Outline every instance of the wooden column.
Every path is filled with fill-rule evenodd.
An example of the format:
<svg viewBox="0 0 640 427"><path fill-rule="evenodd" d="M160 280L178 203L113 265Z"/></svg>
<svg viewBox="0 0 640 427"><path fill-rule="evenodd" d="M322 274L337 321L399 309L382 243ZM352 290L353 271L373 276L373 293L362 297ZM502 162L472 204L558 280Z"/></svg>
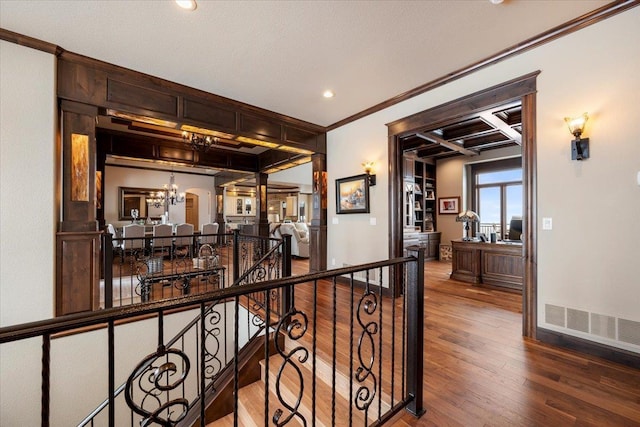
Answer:
<svg viewBox="0 0 640 427"><path fill-rule="evenodd" d="M310 272L315 272L327 270L327 185L326 154L314 154L312 157L313 179L312 200L312 219L310 229L310 261L309 266Z"/></svg>
<svg viewBox="0 0 640 427"><path fill-rule="evenodd" d="M255 173L256 179L256 223L257 227L256 232L259 236L265 237L269 237L268 209L267 202L267 186L268 174L259 172Z"/></svg>
<svg viewBox="0 0 640 427"><path fill-rule="evenodd" d="M96 151L95 128L96 107L69 101L61 101L61 117L62 193L60 201L62 215L56 238L56 314L61 315L99 309L100 239L96 217Z"/></svg>

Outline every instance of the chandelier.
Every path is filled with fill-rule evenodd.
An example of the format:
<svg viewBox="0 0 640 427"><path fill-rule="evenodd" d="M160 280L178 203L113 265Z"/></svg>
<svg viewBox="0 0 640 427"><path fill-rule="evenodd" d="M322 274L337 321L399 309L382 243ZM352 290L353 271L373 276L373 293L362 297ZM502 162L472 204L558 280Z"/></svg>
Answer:
<svg viewBox="0 0 640 427"><path fill-rule="evenodd" d="M207 135L208 136L202 136L184 131L182 133L182 138L185 143L190 145L192 149L198 151L202 150L206 152L214 145L218 142L218 138Z"/></svg>
<svg viewBox="0 0 640 427"><path fill-rule="evenodd" d="M181 203L185 201L185 193L178 193L178 186L175 182L175 177L173 173L171 173L170 180L169 184L164 184L163 186L164 190L157 192L147 199L147 203L157 208L158 208L166 204L170 205L176 205L177 203Z"/></svg>

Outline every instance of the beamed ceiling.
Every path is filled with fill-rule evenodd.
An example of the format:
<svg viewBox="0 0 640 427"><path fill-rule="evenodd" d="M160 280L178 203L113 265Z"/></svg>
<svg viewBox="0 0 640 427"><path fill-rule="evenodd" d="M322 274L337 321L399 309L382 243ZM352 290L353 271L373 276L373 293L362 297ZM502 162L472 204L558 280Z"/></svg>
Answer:
<svg viewBox="0 0 640 427"><path fill-rule="evenodd" d="M438 159L462 155L469 156L475 156L488 150L522 145L522 129L521 106L520 101L518 101L447 123L435 128L426 128L400 136L400 140L404 151L413 153L419 158Z"/></svg>

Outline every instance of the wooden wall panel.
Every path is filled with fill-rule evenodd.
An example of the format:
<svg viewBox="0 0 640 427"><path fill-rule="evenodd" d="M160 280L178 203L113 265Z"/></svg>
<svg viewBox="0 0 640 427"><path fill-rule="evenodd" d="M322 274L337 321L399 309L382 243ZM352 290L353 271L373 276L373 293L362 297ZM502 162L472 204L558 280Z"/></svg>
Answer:
<svg viewBox="0 0 640 427"><path fill-rule="evenodd" d="M264 118L261 118L245 114L241 114L240 125L240 131L246 133L252 133L257 135L275 139L282 139L282 130L280 125Z"/></svg>
<svg viewBox="0 0 640 427"><path fill-rule="evenodd" d="M82 312L97 310L100 304L99 277L100 232L58 232L56 238L58 265L56 276L56 316Z"/></svg>
<svg viewBox="0 0 640 427"><path fill-rule="evenodd" d="M185 98L183 102L184 106L183 111L184 118L206 123L212 125L217 128L221 128L228 131L234 131L237 127L237 113L231 109L225 108L219 105L210 103L196 101L196 100Z"/></svg>
<svg viewBox="0 0 640 427"><path fill-rule="evenodd" d="M114 102L126 105L131 105L140 108L169 115L177 115L177 104L178 100L176 96L171 95L112 79L107 79L107 101Z"/></svg>

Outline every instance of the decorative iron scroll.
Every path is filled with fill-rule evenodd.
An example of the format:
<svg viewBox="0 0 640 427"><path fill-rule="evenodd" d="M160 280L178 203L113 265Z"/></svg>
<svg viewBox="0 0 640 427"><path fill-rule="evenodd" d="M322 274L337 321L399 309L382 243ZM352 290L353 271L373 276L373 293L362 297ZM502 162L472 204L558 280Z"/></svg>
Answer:
<svg viewBox="0 0 640 427"><path fill-rule="evenodd" d="M358 389L354 398L354 402L357 408L362 411L367 410L371 404L375 396L377 388L377 379L373 371L376 350L375 346L374 337L378 332L378 324L373 321L365 323L364 316L371 316L375 313L378 306L377 296L367 288L358 303L357 318L358 322L362 328L362 332L358 341L358 358L360 365L356 370L354 377L361 384ZM363 384L367 379L371 379L369 385Z"/></svg>
<svg viewBox="0 0 640 427"><path fill-rule="evenodd" d="M241 274L249 272L242 281L242 284L256 283L262 281L280 278L281 272L282 255L279 250L272 251L263 260L262 257L266 254L263 246L267 243L258 239L241 239L240 246L240 258Z"/></svg>
<svg viewBox="0 0 640 427"><path fill-rule="evenodd" d="M206 327L204 331L205 333L204 343L205 355L204 359L205 365L204 374L205 378L213 380L219 375L223 367L223 363L220 357L220 355L222 348L219 338L221 331L219 326L221 321L221 314L212 307L208 313L205 316L204 324Z"/></svg>
<svg viewBox="0 0 640 427"><path fill-rule="evenodd" d="M304 381L300 367L296 363L295 357L298 352L297 361L302 364L306 362L309 352L305 347L301 346L296 347L287 353L281 346L280 342L276 338L275 343L276 351L284 360L278 371L276 378L276 394L280 402L290 413L282 420L283 409L277 409L273 416L274 425L281 426L285 425L296 416L305 427L307 424L306 420L299 410L302 400L304 389ZM281 319L278 323L275 335L286 331L287 336L292 340L296 341L303 337L307 330L308 326L308 320L305 313L297 310L294 307L285 315ZM288 367L292 368L297 375L299 383L299 389L297 398L295 404L290 404L283 399L281 392L281 384L283 372Z"/></svg>
<svg viewBox="0 0 640 427"><path fill-rule="evenodd" d="M167 349L160 345L157 351L145 357L136 367L127 380L125 391L125 399L129 407L138 414L144 417L140 423L141 427L149 426L154 423L164 426L170 427L181 421L187 414L189 403L185 398L176 398L170 399L171 391L181 386L185 381L190 369L190 362L187 356L182 351L173 348ZM174 381L173 376L178 376Z"/></svg>

